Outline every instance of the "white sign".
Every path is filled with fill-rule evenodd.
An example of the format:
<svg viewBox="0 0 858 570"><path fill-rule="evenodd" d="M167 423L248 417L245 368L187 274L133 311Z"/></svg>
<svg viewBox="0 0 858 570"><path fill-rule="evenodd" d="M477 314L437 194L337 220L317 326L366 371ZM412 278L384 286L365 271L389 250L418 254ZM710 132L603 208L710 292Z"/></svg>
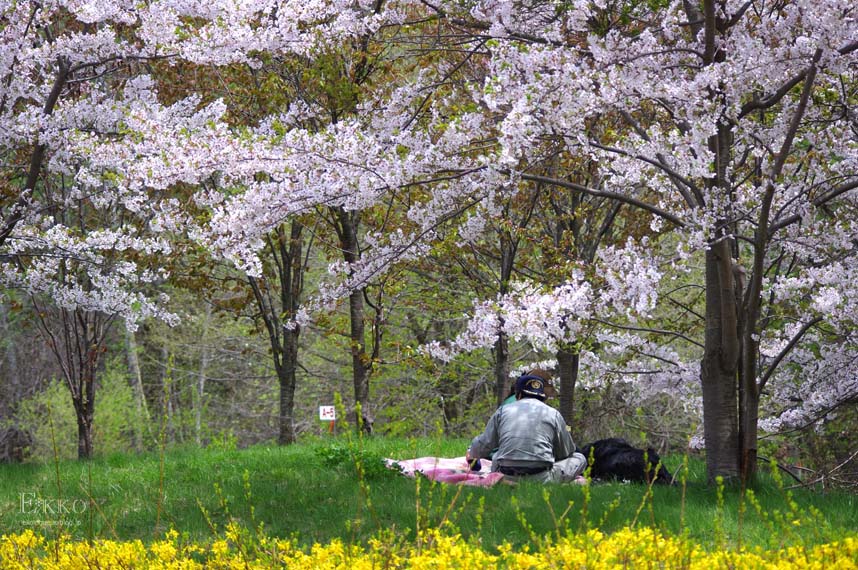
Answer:
<svg viewBox="0 0 858 570"><path fill-rule="evenodd" d="M335 406L319 406L319 419L323 421L336 421L336 411Z"/></svg>

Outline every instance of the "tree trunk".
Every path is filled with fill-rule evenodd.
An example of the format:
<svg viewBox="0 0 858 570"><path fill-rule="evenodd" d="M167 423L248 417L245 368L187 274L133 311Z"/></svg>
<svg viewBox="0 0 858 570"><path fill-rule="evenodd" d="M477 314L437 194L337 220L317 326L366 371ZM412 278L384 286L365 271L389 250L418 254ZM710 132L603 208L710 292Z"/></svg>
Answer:
<svg viewBox="0 0 858 570"><path fill-rule="evenodd" d="M759 400L755 376L749 379L741 378L743 386L740 391L739 424L740 464L740 472L743 482L748 483L755 478L757 467L757 444L758 432Z"/></svg>
<svg viewBox="0 0 858 570"><path fill-rule="evenodd" d="M85 355L79 368L80 400L76 402L74 407L77 413L78 429L78 459L91 459L93 452L93 426L95 405L96 375L101 346L95 339L104 337L98 333L100 320L97 315L90 313L85 315L77 321L84 323L81 329L84 333L83 338L84 345L79 345L79 354Z"/></svg>
<svg viewBox="0 0 858 570"><path fill-rule="evenodd" d="M358 290L351 293L349 297L350 319L350 331L355 405L360 407L361 413L360 421L363 429L368 432L372 430L372 415L369 408L369 368L370 364L366 350L365 335L364 312L363 290Z"/></svg>
<svg viewBox="0 0 858 570"><path fill-rule="evenodd" d="M497 339L495 343L493 352L495 360L494 365L497 405L500 405L507 396L510 379L509 374L510 370L509 361L509 337L503 329L504 322L501 316ZM500 280L498 289L501 299L508 294L510 281L514 266L517 244L508 232L502 231L500 235Z"/></svg>
<svg viewBox="0 0 858 570"><path fill-rule="evenodd" d="M283 356L283 363L278 373L280 394L279 425L279 435L278 444L283 445L295 443L297 438L294 423L294 396L297 382L296 377L298 351L299 329L284 329Z"/></svg>
<svg viewBox="0 0 858 570"><path fill-rule="evenodd" d="M510 381L509 351L508 338L505 332L499 330L498 335L493 348L494 364L495 388L497 405L500 405L507 396L509 390L508 385Z"/></svg>
<svg viewBox="0 0 858 570"><path fill-rule="evenodd" d="M195 442L198 447L202 447L202 424L203 406L205 386L207 377L206 375L207 359L207 350L204 346L197 382L195 389L194 404L194 438Z"/></svg>
<svg viewBox="0 0 858 570"><path fill-rule="evenodd" d="M88 459L92 457L93 451L93 444L92 433L93 419L92 414L88 414L84 411L77 414L78 432L78 459Z"/></svg>
<svg viewBox="0 0 858 570"><path fill-rule="evenodd" d="M574 392L579 370L579 361L580 357L577 351L573 351L569 346L564 346L556 352L556 358L558 363L560 412L564 419L567 425L573 425L574 415Z"/></svg>
<svg viewBox="0 0 858 570"><path fill-rule="evenodd" d="M289 239L285 240L285 232L281 229L279 234L281 301L283 311L287 318L293 318L297 312L300 305L303 289L305 265L303 260L304 244L302 236L304 225L295 219L291 225ZM279 375L280 385L280 426L279 441L281 445L294 443L297 438L294 422L294 398L297 382L299 340L301 329L296 323L291 326L282 326L283 334L282 361L281 365L282 371ZM306 249L311 250L311 244Z"/></svg>
<svg viewBox="0 0 858 570"><path fill-rule="evenodd" d="M461 410L466 397L461 394L462 388L461 378L455 373L448 372L438 379L437 388L440 399L440 406L443 412L444 428L445 435L452 436L454 433L454 428L458 421L461 414Z"/></svg>
<svg viewBox="0 0 858 570"><path fill-rule="evenodd" d="M40 176L47 148L47 144L37 144L33 150L25 184L13 206L6 210L9 214L0 227L0 246L4 245L6 241L25 214L30 192L34 191ZM67 58L61 57L58 62L57 73L54 84L45 102L42 113L46 116L51 115L70 77L70 65Z"/></svg>
<svg viewBox="0 0 858 570"><path fill-rule="evenodd" d="M42 331L55 358L62 371L63 377L70 394L78 426L78 459L87 459L93 456L93 427L95 404L96 381L100 356L103 352L106 335L112 322L112 318L99 313L77 309L71 310L61 309L54 314L55 318L50 320L48 311L41 308L36 297L31 297Z"/></svg>
<svg viewBox="0 0 858 570"><path fill-rule="evenodd" d="M162 410L165 433L165 441L171 444L175 443L176 439L176 432L173 419L172 392L172 357L169 353L167 346L163 345L161 349L162 366L163 366L161 377L162 397Z"/></svg>
<svg viewBox="0 0 858 570"><path fill-rule="evenodd" d="M755 478L757 467L757 446L760 392L757 382L759 347L756 331L760 304L761 277L763 270L762 264L764 253L760 248L755 254L754 276L748 290L748 302L743 304L742 320L740 328L741 340L741 356L738 387L739 391L739 453L740 471L743 483L748 484ZM744 291L744 271L740 269L733 273L736 277L736 286L738 291ZM767 232L765 225L762 231Z"/></svg>
<svg viewBox="0 0 858 570"><path fill-rule="evenodd" d="M459 416L459 411L458 406L453 398L447 398L442 395L441 400L441 405L443 414L444 426L444 432L445 436L449 436L453 435L453 428L457 421Z"/></svg>
<svg viewBox="0 0 858 570"><path fill-rule="evenodd" d="M712 482L719 476L734 480L739 474L738 404L737 397L738 337L736 309L729 244L725 238L706 251L706 323L704 355L701 370L704 416L704 433L706 448L708 480Z"/></svg>
<svg viewBox="0 0 858 570"><path fill-rule="evenodd" d="M137 350L135 334L126 327L125 334L125 343L129 372L131 378L132 388L134 395L137 416L134 423L134 442L135 450L139 452L143 450L143 425L149 426L149 415L142 381L142 377Z"/></svg>
<svg viewBox="0 0 858 570"><path fill-rule="evenodd" d="M296 314L301 301L305 264L303 258L303 224L297 220L292 220L288 237L284 225L279 226L267 239L267 247L277 273L278 295L272 295L274 280L269 278L258 279L253 277L248 278L262 318L268 332L273 361L278 379L279 397L278 424L278 443L283 446L296 442L297 435L294 425L294 395L297 383L298 358L300 327L295 323L288 322Z"/></svg>
<svg viewBox="0 0 858 570"><path fill-rule="evenodd" d="M738 248L734 239L728 235L735 234L735 215L728 210L716 226L715 241L706 252L706 324L704 354L701 373L704 415L704 436L706 440L707 474L710 484L720 477L733 481L740 473L740 452L738 412L738 387L741 355L740 332L741 292L737 292L733 271L733 249L738 259ZM712 201L724 199L728 205L732 204L732 184L729 170L732 151L732 126L723 118L718 118L715 124L716 132L709 140L709 147L713 154L713 176L705 181ZM729 26L723 19L719 0L703 0L701 13L686 1L684 6L689 15L697 18L701 16L703 45L702 57L704 65L713 66L726 61L726 45L723 40ZM726 85L708 86L706 97L727 113Z"/></svg>
<svg viewBox="0 0 858 570"><path fill-rule="evenodd" d="M364 431L371 432L373 419L369 403L369 383L372 358L366 353L364 295L365 285L351 292L349 297L350 325L350 342L352 358L353 382L355 402L355 407L360 409L361 418L354 417L355 422L360 424ZM350 264L355 264L360 258L358 238L359 212L349 212L342 208L336 208L335 212L337 219L337 230L341 243L344 260Z"/></svg>
<svg viewBox="0 0 858 570"><path fill-rule="evenodd" d="M194 399L193 403L194 413L194 434L195 442L198 447L202 447L202 421L205 387L207 379L207 371L209 363L210 355L208 340L208 331L211 320L211 306L207 304L204 317L203 328L200 341L201 347L200 363L197 381L194 391Z"/></svg>

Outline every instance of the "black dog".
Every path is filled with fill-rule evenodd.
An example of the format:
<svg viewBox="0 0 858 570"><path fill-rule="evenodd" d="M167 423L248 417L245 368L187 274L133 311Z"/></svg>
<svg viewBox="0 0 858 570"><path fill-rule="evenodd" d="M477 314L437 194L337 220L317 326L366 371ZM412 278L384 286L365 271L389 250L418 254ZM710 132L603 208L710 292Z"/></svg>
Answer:
<svg viewBox="0 0 858 570"><path fill-rule="evenodd" d="M595 479L612 479L648 483L655 477L655 483L673 485L673 477L664 465L660 464L661 460L656 451L651 448L645 450L634 447L624 440L619 438L606 438L586 445L579 451L587 458L590 469L590 476Z"/></svg>

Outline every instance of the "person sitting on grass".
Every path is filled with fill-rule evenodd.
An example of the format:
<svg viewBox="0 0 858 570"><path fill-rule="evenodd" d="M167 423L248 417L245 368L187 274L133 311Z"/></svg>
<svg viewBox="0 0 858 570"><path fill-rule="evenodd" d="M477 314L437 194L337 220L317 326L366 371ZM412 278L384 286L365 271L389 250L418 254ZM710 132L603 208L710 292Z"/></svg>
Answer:
<svg viewBox="0 0 858 570"><path fill-rule="evenodd" d="M582 454L574 452L576 448L560 412L544 403L546 396L545 391L546 379L542 376L531 373L519 377L515 384L515 402L500 407L489 420L483 433L474 438L466 454L466 459L469 463L492 454L492 471L500 472L512 480L531 480L545 483L586 482L580 475L586 467L586 459Z"/></svg>

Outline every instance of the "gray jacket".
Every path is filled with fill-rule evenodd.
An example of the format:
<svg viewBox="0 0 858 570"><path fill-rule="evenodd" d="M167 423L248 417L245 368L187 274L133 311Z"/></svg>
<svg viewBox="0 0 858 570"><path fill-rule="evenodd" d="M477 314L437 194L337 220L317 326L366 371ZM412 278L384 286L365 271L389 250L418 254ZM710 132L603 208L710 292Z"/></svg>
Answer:
<svg viewBox="0 0 858 570"><path fill-rule="evenodd" d="M557 410L534 398L524 398L515 402L498 408L489 420L485 430L482 434L473 439L470 449L471 456L485 458L495 449L492 470L496 470L500 465L527 467L549 465L571 456L575 450L575 446L561 415Z"/></svg>

